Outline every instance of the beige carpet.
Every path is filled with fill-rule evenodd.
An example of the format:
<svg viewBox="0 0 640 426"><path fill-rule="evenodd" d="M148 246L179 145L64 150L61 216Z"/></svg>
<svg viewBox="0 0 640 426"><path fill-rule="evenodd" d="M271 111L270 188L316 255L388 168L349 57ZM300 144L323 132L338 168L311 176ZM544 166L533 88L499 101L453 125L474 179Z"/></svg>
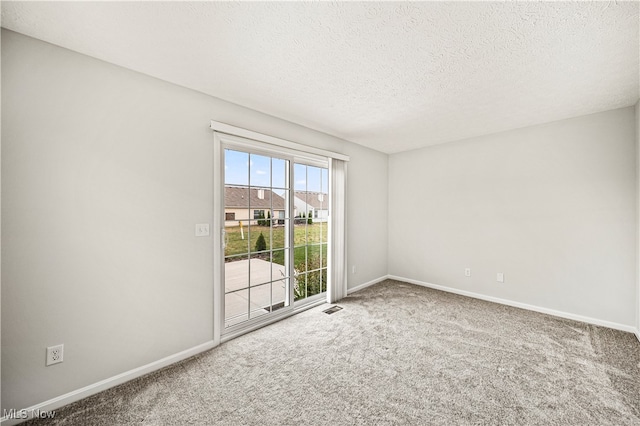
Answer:
<svg viewBox="0 0 640 426"><path fill-rule="evenodd" d="M314 424L320 425L383 424L448 425L452 424L611 425L640 425L640 344L632 334L553 317L388 280L350 296L339 303L344 309L331 315L321 313L326 304L231 341L211 351L61 409L53 423L63 425L173 425L194 424L217 425L281 425Z"/></svg>

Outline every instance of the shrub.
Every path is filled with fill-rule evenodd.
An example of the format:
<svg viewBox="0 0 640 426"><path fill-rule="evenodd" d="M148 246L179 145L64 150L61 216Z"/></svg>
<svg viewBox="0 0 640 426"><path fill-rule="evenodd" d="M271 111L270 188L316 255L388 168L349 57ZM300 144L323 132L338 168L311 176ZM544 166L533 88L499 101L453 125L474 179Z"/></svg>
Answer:
<svg viewBox="0 0 640 426"><path fill-rule="evenodd" d="M255 249L257 251L265 251L267 248L266 241L264 236L262 232L261 232L256 242Z"/></svg>
<svg viewBox="0 0 640 426"><path fill-rule="evenodd" d="M297 300L312 296L319 293L327 291L327 269L319 269L322 268L319 257L315 257L307 259L308 265L305 260L299 261L296 265L296 279L294 287L294 300ZM305 272L310 270L312 272Z"/></svg>
<svg viewBox="0 0 640 426"><path fill-rule="evenodd" d="M268 221L264 220L264 214L262 213L260 213L257 221L257 225L260 226L266 226Z"/></svg>

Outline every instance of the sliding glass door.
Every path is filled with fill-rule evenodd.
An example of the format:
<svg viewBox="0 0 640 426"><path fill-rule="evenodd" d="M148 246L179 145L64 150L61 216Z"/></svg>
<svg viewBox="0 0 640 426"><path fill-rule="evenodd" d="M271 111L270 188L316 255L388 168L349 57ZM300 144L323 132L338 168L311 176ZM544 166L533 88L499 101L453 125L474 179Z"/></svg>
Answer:
<svg viewBox="0 0 640 426"><path fill-rule="evenodd" d="M294 298L297 301L327 292L328 216L328 169L294 162L294 199L295 207L294 230Z"/></svg>
<svg viewBox="0 0 640 426"><path fill-rule="evenodd" d="M297 306L323 298L327 289L327 259L329 210L328 169L321 161L306 161L287 154L255 149L244 145L224 144L223 149L224 177L223 213L224 279L224 333L270 320L276 315L291 311Z"/></svg>

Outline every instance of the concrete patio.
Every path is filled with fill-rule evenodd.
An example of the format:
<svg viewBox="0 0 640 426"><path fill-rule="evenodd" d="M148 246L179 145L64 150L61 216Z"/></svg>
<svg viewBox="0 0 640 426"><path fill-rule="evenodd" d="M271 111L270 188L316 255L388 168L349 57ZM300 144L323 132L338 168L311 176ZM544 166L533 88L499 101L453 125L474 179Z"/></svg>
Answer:
<svg viewBox="0 0 640 426"><path fill-rule="evenodd" d="M272 305L276 305L285 301L286 293L285 267L281 265L260 259L248 259L225 263L225 326L228 327L258 316L269 313L268 308ZM250 282L252 287L248 288Z"/></svg>

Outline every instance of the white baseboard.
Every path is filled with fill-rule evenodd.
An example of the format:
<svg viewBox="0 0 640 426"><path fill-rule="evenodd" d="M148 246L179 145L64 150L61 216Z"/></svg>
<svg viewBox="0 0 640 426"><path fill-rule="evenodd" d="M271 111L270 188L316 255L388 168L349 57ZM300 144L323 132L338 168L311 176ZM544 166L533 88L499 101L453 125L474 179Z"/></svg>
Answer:
<svg viewBox="0 0 640 426"><path fill-rule="evenodd" d="M5 426L14 425L26 421L39 413L44 413L52 411L115 386L160 369L213 348L215 346L212 340L197 346L120 374L49 400L18 411L19 417L25 418L10 418L6 415L0 419L0 425Z"/></svg>
<svg viewBox="0 0 640 426"><path fill-rule="evenodd" d="M546 314L554 316L619 330L638 334L639 332L635 327L608 321L560 311L528 304L495 297L444 286L392 275L389 275L388 278L434 289L501 304Z"/></svg>
<svg viewBox="0 0 640 426"><path fill-rule="evenodd" d="M347 295L348 295L361 290L365 288L373 285L383 281L389 278L389 274L384 276L380 277L352 288L347 289Z"/></svg>

